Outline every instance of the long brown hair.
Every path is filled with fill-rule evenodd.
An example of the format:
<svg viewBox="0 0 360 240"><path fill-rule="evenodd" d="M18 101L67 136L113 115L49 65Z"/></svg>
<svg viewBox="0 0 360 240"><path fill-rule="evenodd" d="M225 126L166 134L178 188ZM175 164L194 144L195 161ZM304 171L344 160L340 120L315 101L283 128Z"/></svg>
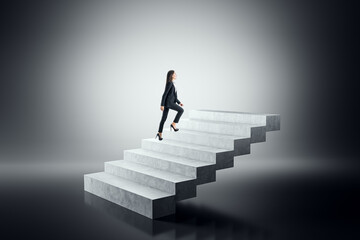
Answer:
<svg viewBox="0 0 360 240"><path fill-rule="evenodd" d="M166 84L171 81L172 81L172 77L175 71L173 70L169 70L167 74L166 80Z"/></svg>

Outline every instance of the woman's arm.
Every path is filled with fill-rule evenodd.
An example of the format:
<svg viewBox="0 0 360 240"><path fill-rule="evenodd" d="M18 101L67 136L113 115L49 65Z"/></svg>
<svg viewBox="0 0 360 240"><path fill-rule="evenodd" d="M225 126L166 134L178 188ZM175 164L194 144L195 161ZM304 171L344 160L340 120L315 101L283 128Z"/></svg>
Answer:
<svg viewBox="0 0 360 240"><path fill-rule="evenodd" d="M179 105L181 103L179 99L176 99L176 101Z"/></svg>
<svg viewBox="0 0 360 240"><path fill-rule="evenodd" d="M162 106L164 106L166 97L168 94L171 87L171 82L167 82L166 85L165 90L162 96L161 105Z"/></svg>

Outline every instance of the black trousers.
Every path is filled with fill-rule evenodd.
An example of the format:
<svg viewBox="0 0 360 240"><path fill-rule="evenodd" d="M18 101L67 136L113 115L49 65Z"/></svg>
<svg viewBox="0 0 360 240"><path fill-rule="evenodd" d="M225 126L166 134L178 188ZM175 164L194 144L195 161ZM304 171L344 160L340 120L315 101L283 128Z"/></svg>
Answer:
<svg viewBox="0 0 360 240"><path fill-rule="evenodd" d="M184 109L175 103L167 107L164 107L164 108L161 121L160 122L158 132L162 133L163 129L163 126L167 118L169 110L170 109L177 111L177 113L175 117L174 122L177 123L179 122L180 118L184 111Z"/></svg>

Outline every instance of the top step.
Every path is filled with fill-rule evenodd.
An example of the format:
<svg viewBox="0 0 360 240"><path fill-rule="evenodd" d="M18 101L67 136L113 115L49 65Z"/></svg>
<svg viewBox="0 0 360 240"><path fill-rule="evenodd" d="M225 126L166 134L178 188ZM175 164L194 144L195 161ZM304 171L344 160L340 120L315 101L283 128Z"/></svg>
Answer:
<svg viewBox="0 0 360 240"><path fill-rule="evenodd" d="M234 123L239 123L258 124L266 126L266 131L273 131L280 130L280 114L265 114L255 113L237 112L233 111L213 110L209 110L201 109L199 110L190 110L189 115L189 119L207 120L216 121L220 121Z"/></svg>

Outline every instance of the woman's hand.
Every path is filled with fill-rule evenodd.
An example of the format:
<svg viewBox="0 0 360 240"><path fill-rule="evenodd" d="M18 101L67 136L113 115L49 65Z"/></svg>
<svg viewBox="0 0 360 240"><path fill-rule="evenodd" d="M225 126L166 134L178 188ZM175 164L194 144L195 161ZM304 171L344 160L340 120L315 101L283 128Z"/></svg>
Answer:
<svg viewBox="0 0 360 240"><path fill-rule="evenodd" d="M160 108L162 112L164 110L164 106L162 106Z"/></svg>
<svg viewBox="0 0 360 240"><path fill-rule="evenodd" d="M183 106L183 103L180 103L180 106Z"/></svg>

